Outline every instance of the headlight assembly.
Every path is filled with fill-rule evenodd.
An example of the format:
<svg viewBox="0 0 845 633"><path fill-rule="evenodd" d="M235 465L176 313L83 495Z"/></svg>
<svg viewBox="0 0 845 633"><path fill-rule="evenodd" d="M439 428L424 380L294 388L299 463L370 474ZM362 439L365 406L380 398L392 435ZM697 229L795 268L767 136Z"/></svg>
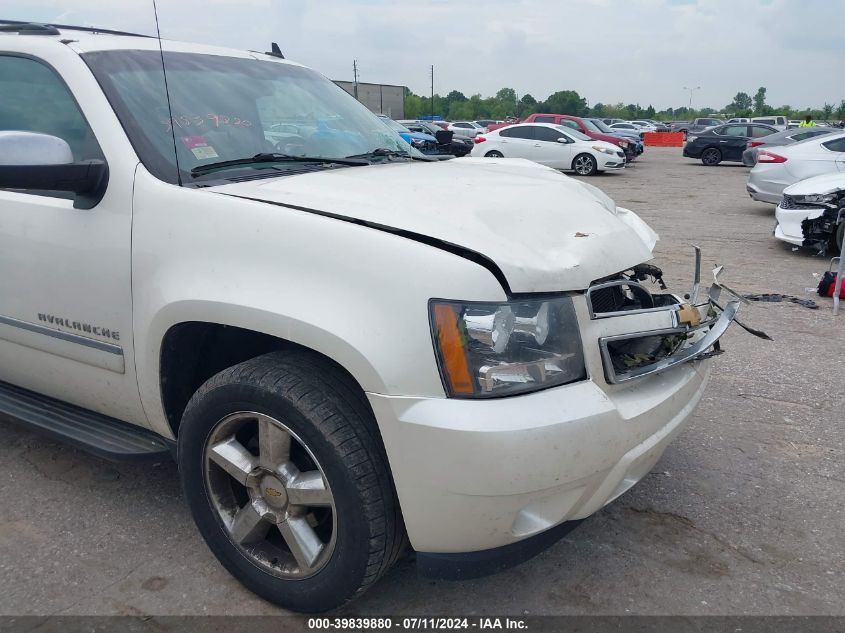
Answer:
<svg viewBox="0 0 845 633"><path fill-rule="evenodd" d="M810 195L799 196L793 196L795 202L800 203L813 204L833 202L836 198L835 194L808 194Z"/></svg>
<svg viewBox="0 0 845 633"><path fill-rule="evenodd" d="M602 153L611 155L615 155L615 150L601 146L592 146L592 149Z"/></svg>
<svg viewBox="0 0 845 633"><path fill-rule="evenodd" d="M447 393L452 397L479 398L503 396L529 392L587 378L577 321L571 299L564 297L545 300L531 300L489 304L434 301L430 304L433 335L440 370Z"/></svg>
<svg viewBox="0 0 845 633"><path fill-rule="evenodd" d="M628 147L629 146L629 142L625 141L621 141L620 143L619 141L619 146L623 148L623 149Z"/></svg>

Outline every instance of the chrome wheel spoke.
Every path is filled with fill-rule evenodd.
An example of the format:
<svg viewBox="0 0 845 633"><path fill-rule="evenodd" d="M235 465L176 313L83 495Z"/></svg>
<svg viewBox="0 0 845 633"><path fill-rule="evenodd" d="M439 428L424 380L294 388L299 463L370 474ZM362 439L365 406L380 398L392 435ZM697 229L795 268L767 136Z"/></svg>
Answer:
<svg viewBox="0 0 845 633"><path fill-rule="evenodd" d="M240 484L245 485L249 475L258 465L258 459L233 437L226 440L214 445L209 451L209 456L212 461L223 469Z"/></svg>
<svg viewBox="0 0 845 633"><path fill-rule="evenodd" d="M230 529L232 539L237 543L244 545L256 543L263 540L266 536L272 524L264 519L255 509L251 502L240 509L235 516Z"/></svg>
<svg viewBox="0 0 845 633"><path fill-rule="evenodd" d="M332 495L326 486L322 474L317 470L301 472L294 477L287 487L287 493L290 504L305 506L333 507Z"/></svg>
<svg viewBox="0 0 845 633"><path fill-rule="evenodd" d="M281 420L256 411L240 411L221 419L213 428L205 446L205 481L208 488L208 500L217 513L232 546L262 570L279 578L306 578L318 573L330 560L336 546L337 519L331 487L316 457L298 435ZM244 487L236 486L233 479Z"/></svg>
<svg viewBox="0 0 845 633"><path fill-rule="evenodd" d="M259 433L258 441L259 445L259 463L265 469L273 471L290 459L291 438L290 434L266 418L261 418L258 423Z"/></svg>
<svg viewBox="0 0 845 633"><path fill-rule="evenodd" d="M311 570L325 546L308 522L305 517L289 516L286 520L278 524L278 528L301 570L306 571Z"/></svg>

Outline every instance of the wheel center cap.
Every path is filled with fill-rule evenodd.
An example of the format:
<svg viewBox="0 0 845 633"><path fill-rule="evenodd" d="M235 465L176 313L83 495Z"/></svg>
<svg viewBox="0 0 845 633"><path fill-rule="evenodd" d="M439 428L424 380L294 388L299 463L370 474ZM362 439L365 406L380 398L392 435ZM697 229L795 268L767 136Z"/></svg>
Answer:
<svg viewBox="0 0 845 633"><path fill-rule="evenodd" d="M279 479L273 476L268 475L261 479L259 488L261 496L266 503L271 507L277 509L287 507L288 499L285 487Z"/></svg>

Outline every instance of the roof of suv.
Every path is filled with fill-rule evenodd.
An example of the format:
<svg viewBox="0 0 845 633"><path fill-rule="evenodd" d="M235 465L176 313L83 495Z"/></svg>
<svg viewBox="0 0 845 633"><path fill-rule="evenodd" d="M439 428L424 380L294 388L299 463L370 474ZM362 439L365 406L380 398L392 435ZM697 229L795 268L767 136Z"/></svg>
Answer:
<svg viewBox="0 0 845 633"><path fill-rule="evenodd" d="M0 36L36 38L40 41L50 39L67 46L79 54L96 51L115 50L159 50L159 41L157 37L98 28L61 25L48 25L4 20L0 20ZM161 46L165 51L176 52L186 52L233 57L273 60L284 63L294 63L274 55L253 51L249 51L192 43L161 39Z"/></svg>

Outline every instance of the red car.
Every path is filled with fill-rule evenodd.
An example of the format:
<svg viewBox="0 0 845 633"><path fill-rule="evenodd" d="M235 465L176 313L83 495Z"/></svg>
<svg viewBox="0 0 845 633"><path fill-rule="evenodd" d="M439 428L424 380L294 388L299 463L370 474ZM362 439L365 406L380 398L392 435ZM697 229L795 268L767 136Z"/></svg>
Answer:
<svg viewBox="0 0 845 633"><path fill-rule="evenodd" d="M603 133L599 131L593 126L586 124L584 120L579 117L568 115L535 113L524 119L521 123L548 123L566 126L581 132L594 140L600 140L612 143L622 148L625 153L627 162L634 160L637 154L636 150L633 145L628 140L618 136ZM492 131L513 123L506 123L504 124L496 124L488 126L488 131Z"/></svg>

